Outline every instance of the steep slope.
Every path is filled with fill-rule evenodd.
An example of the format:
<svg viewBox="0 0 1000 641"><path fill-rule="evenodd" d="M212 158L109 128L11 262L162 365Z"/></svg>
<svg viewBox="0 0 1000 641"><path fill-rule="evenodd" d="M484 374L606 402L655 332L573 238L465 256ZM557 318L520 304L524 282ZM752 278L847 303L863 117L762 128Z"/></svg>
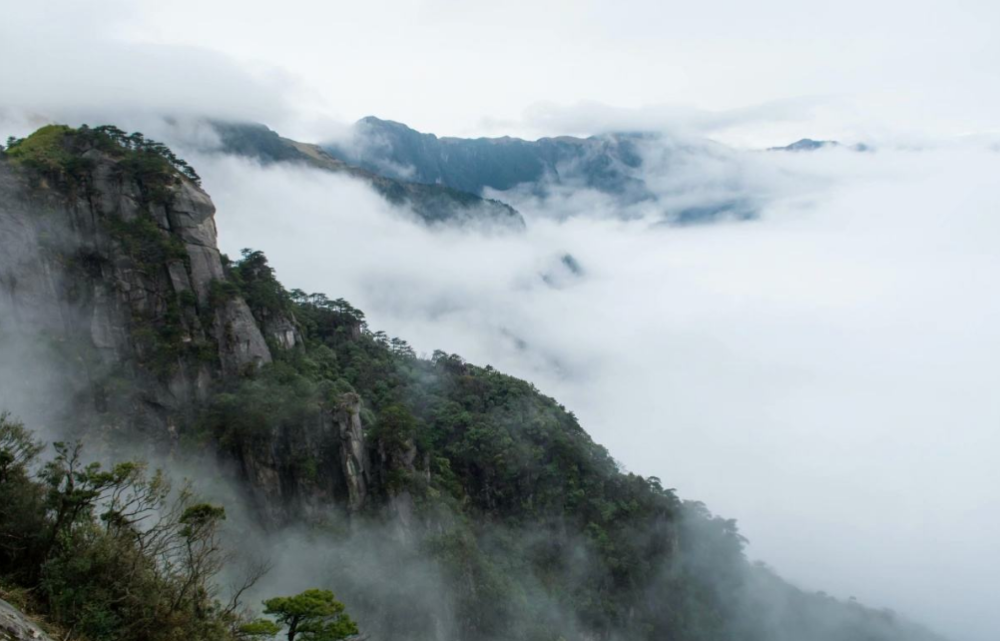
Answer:
<svg viewBox="0 0 1000 641"><path fill-rule="evenodd" d="M222 151L254 158L266 162L288 162L304 164L335 173L341 173L366 182L391 203L408 207L427 223L470 223L497 226L514 229L523 229L524 221L520 214L510 206L449 185L414 182L397 176L385 175L352 165L331 156L321 147L284 138L261 124L213 122L212 126L220 137Z"/></svg>
<svg viewBox="0 0 1000 641"><path fill-rule="evenodd" d="M272 537L295 537L293 549L309 548L306 568L330 582L374 639L591 639L717 641L941 641L891 614L799 590L746 560L735 522L713 516L702 504L681 501L657 479L622 473L608 452L590 439L572 413L525 382L442 352L423 360L403 341L369 330L362 313L345 301L283 288L260 251L230 263L216 248L212 204L193 172L161 145L110 129L46 127L0 155L0 350L3 356L0 403L58 434L74 432L114 449L123 439L139 440L149 451L172 454L171 464L208 450L229 468L262 527L239 532L241 547Z"/></svg>
<svg viewBox="0 0 1000 641"><path fill-rule="evenodd" d="M67 410L81 423L104 420L154 426L157 434L166 434L177 415L207 397L212 382L271 362L267 341L244 302L238 299L220 300L216 289L225 279L222 257L217 248L213 203L192 178L184 176L156 151L141 151L142 139L126 140L121 132L90 130L75 131L52 125L39 131L0 161L0 256L0 307L4 312L0 338L6 355L30 370L36 366L56 371L58 379L37 390L20 380L3 381L31 397L58 387L68 392L63 397L36 403L48 413ZM86 364L86 378L59 375L60 368L48 368L52 362ZM76 415L74 394L92 396L91 411Z"/></svg>

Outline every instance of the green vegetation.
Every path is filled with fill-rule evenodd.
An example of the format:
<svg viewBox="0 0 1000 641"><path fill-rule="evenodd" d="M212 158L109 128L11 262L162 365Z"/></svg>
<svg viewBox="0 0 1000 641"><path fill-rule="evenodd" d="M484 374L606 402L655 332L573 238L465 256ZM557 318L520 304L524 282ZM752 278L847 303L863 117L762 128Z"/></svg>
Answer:
<svg viewBox="0 0 1000 641"><path fill-rule="evenodd" d="M283 288L261 252L245 250L242 260L228 264L232 296L243 295L259 320L281 314L294 320L305 343L294 350L274 350L274 362L226 386L201 414L200 431L239 458L259 450L265 457L275 442L314 443L316 457L338 446L315 440L317 426L338 409L345 393L359 394L373 478L361 518L382 520L394 499L404 493L412 499L419 522L433 525L418 531L420 549L443 573L442 599L452 599L457 639L549 640L576 637L706 641L795 639L814 634L817 621L827 621L822 641L902 639L891 615L798 591L744 558L744 540L733 520L713 516L701 503L682 502L656 478L623 472L605 449L592 441L571 413L528 383L490 368L470 365L456 355L436 351L430 359L418 358L406 342L369 329L362 313L345 301ZM389 639L433 638L439 621L407 604L378 601L376 609L387 622L379 634ZM341 464L336 459L286 466L283 473L336 487ZM810 617L771 612L770 600L793 603ZM381 598L348 593L352 599Z"/></svg>
<svg viewBox="0 0 1000 641"><path fill-rule="evenodd" d="M182 320L187 312L197 314L197 299L193 292L184 290L174 296L167 295L160 304L133 315L133 337L150 369L161 376L167 376L175 370L182 356L189 353L213 360L213 352L205 341L185 340L188 333ZM141 214L130 220L110 216L103 221L108 232L137 270L149 278L161 274L167 265L178 262L188 265L189 259L186 247L179 237L160 228L150 215Z"/></svg>
<svg viewBox="0 0 1000 641"><path fill-rule="evenodd" d="M427 535L425 553L438 560L455 586L471 581L478 588L460 593L457 615L468 638L550 639L569 630L558 617L569 612L584 628L603 635L618 630L648 630L650 639L678 630L671 601L702 599L702 607L713 608L710 598L687 589L675 547L685 506L656 479L622 473L606 450L592 442L571 413L530 384L487 367L470 366L457 356L438 352L430 359L419 359L405 342L367 329L363 314L342 300L332 301L319 294L285 293L262 253L248 251L228 269L253 310L294 315L306 344L302 350L276 351L275 361L218 394L201 417L201 429L235 453L251 449L277 432L298 435L336 408L341 394L355 390L365 402L365 424L370 451L379 453L378 484L366 509L374 516L392 496L407 490L421 514L450 524L443 533ZM742 540L730 521L718 527L718 539L741 561ZM700 638L722 633L718 613L706 619ZM644 595L664 581L663 601L650 603Z"/></svg>
<svg viewBox="0 0 1000 641"><path fill-rule="evenodd" d="M114 126L89 127L85 124L76 129L63 125L47 125L23 139L10 138L1 154L14 164L33 171L71 194L91 188L94 162L89 152L101 153L117 159L116 167L125 176L138 184L145 199L151 203L166 203L172 198L172 188L183 176L199 185L201 180L194 170L162 143L147 139L140 133L127 134Z"/></svg>
<svg viewBox="0 0 1000 641"><path fill-rule="evenodd" d="M34 604L49 620L90 641L137 639L226 639L241 622L236 603L221 603L212 581L224 564L218 529L225 515L222 508L198 503L187 487L175 491L160 472L149 473L141 463L125 462L106 470L96 463L83 463L80 447L56 442L54 457L40 466L37 459L43 448L20 423L0 415L0 563L2 583L31 590Z"/></svg>
<svg viewBox="0 0 1000 641"><path fill-rule="evenodd" d="M124 252L144 271L151 271L162 268L166 264L172 261L187 261L188 256L184 243L177 236L169 234L160 228L151 217L139 216L127 221L117 218L108 218L108 225L110 233L119 243Z"/></svg>
<svg viewBox="0 0 1000 641"><path fill-rule="evenodd" d="M198 501L187 486L175 490L160 470L150 474L142 463L124 462L105 470L99 463L83 463L80 446L54 442L55 456L42 464L38 459L44 448L23 425L6 414L0 414L0 588L6 597L13 594L20 607L37 611L54 627L67 631L62 637L98 641L229 641L281 631L279 626L268 620L252 621L239 599L264 573L257 567L234 587L228 601L223 601L216 580L231 558L222 542L221 527L227 515L222 507ZM265 612L289 627L289 640L330 641L356 635L359 629L329 591L311 589L295 597L268 599Z"/></svg>
<svg viewBox="0 0 1000 641"><path fill-rule="evenodd" d="M45 181L70 196L93 196L96 186L94 172L97 157L111 157L109 177L138 187L139 205L134 215L126 219L117 215L101 216L99 222L136 269L148 278L165 278L165 267L178 261L190 268L188 252L180 237L161 228L153 214L153 207L170 203L183 176L197 184L200 179L191 167L165 146L138 133L128 134L113 126L71 128L65 125L49 125L22 139L10 139L0 155L14 165L27 170L32 179ZM197 316L197 300L192 292L184 291L175 296L167 294L133 316L133 334L143 362L158 375L166 376L175 371L181 358L190 353L203 361L211 362L216 358L210 345L186 329L185 318ZM100 270L101 257L86 255L76 261L75 266L81 270Z"/></svg>
<svg viewBox="0 0 1000 641"><path fill-rule="evenodd" d="M310 589L294 596L272 598L264 602L265 607L264 614L274 617L277 623L266 619L257 620L242 627L243 633L257 637L275 637L284 627L288 641L336 641L358 635L358 627L345 612L345 606L335 599L335 595L328 590Z"/></svg>
<svg viewBox="0 0 1000 641"><path fill-rule="evenodd" d="M72 177L78 177L91 166L79 154L73 153L70 144L74 130L66 125L50 125L43 127L24 139L9 139L5 153L14 163L30 167L50 175L64 173Z"/></svg>
<svg viewBox="0 0 1000 641"><path fill-rule="evenodd" d="M97 180L95 176L96 158L105 157L115 161L107 165L107 178L128 183L138 189L138 207L127 216L114 214L99 217L99 222L134 268L148 280L167 279L165 268L179 262L190 270L190 259L184 243L179 236L162 229L155 215L156 207L170 204L179 185L184 178L198 184L199 178L192 168L163 144L146 138L140 133L127 134L114 126L89 127L84 125L76 129L63 125L49 125L22 139L10 139L2 154L9 162L26 170L33 179L46 181L69 196L96 196ZM200 309L192 291L181 291L177 295L149 293L155 300L132 316L133 334L142 362L158 376L168 376L175 371L182 358L190 354L202 362L214 362L216 353L208 342L191 329ZM79 262L79 269L99 268L100 258L89 256ZM173 287L168 285L162 290L169 293Z"/></svg>

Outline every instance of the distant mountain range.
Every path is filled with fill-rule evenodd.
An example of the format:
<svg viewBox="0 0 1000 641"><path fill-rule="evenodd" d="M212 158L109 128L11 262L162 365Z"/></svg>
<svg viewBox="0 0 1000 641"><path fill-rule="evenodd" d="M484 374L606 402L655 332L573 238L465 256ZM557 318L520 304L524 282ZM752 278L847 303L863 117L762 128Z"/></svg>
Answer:
<svg viewBox="0 0 1000 641"><path fill-rule="evenodd" d="M356 122L349 140L323 144L322 148L333 157L386 176L428 184L438 184L477 194L486 189L505 191L526 183L539 184L545 181L587 187L633 200L649 197L643 181L635 175L643 160L637 145L647 134L612 134L582 138L563 136L530 141L512 137L464 139L419 132L401 123L369 117Z"/></svg>
<svg viewBox="0 0 1000 641"><path fill-rule="evenodd" d="M261 124L213 122L224 152L258 159L264 163L294 162L364 180L391 203L408 207L427 224L481 223L522 230L526 223L515 207L540 203L557 191L590 190L605 195L616 216L654 215L667 224L681 225L755 218L765 196L745 181L738 153L709 141L681 141L651 133L612 133L584 138L564 136L527 140L511 137L466 139L423 133L397 122L367 116L355 124L348 135L334 141L312 145L285 138ZM845 145L835 141L804 138L785 147L770 147L769 151L805 152L831 148L871 151L867 144Z"/></svg>
<svg viewBox="0 0 1000 641"><path fill-rule="evenodd" d="M524 218L514 208L504 203L445 185L408 181L352 165L331 156L321 147L284 138L264 125L252 123L235 123L213 122L212 126L219 136L222 152L253 158L265 163L285 162L298 163L335 173L344 174L369 183L373 189L394 204L407 206L424 221L431 224L458 222L484 222L514 229L524 229Z"/></svg>
<svg viewBox="0 0 1000 641"><path fill-rule="evenodd" d="M838 141L824 140L816 140L808 138L804 138L785 146L770 147L767 151L789 151L793 152L814 151L822 149L837 148L843 148L860 152L874 151L871 147L863 143L859 143L852 145L844 145Z"/></svg>
<svg viewBox="0 0 1000 641"><path fill-rule="evenodd" d="M527 195L543 200L557 192L565 194L584 189L604 194L617 215L624 218L653 215L667 224L682 225L755 218L759 204L755 194L746 193L732 151L707 140L676 139L652 132L620 132L585 137L561 136L527 140L512 137L476 138L441 137L415 130L404 124L368 116L355 123L348 137L319 145L330 156L387 177L449 187L476 194L487 194L516 204ZM713 166L695 179L703 181L693 190L688 180L701 164ZM724 164L731 174L716 171Z"/></svg>

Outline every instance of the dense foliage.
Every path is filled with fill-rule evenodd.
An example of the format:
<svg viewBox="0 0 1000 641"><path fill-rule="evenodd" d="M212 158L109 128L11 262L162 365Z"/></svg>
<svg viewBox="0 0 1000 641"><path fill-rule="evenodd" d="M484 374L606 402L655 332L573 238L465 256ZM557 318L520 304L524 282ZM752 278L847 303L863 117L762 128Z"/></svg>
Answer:
<svg viewBox="0 0 1000 641"><path fill-rule="evenodd" d="M54 442L55 456L43 463L38 458L45 448L22 423L0 413L0 594L44 615L49 626L61 631L63 639L78 638L90 641L223 641L274 636L287 627L290 641L333 641L358 635L358 627L328 590L312 589L291 597L275 597L264 602L264 613L278 620L253 619L239 599L267 570L267 563L249 566L225 596L220 593L218 577L223 571L234 578L234 554L227 549L220 529L227 516L223 507L198 501L188 486L175 490L160 470L149 473L143 463L125 461L105 470L99 463L83 463L81 446Z"/></svg>
<svg viewBox="0 0 1000 641"><path fill-rule="evenodd" d="M114 126L107 125L90 128L87 124L75 129L65 125L48 125L24 138L9 138L2 152L12 163L30 168L65 189L76 190L89 187L94 161L89 152L99 152L115 158L118 169L141 186L143 192L152 202L162 202L169 199L172 187L181 175L199 185L201 179L190 165L175 155L166 145L146 138L139 132L128 134Z"/></svg>
<svg viewBox="0 0 1000 641"><path fill-rule="evenodd" d="M345 301L283 288L261 252L245 250L242 259L229 265L230 281L260 321L282 315L294 318L302 340L295 350L274 350L276 361L228 387L203 415L202 430L236 452L258 439L309 429L349 391L364 399L363 419L376 473L375 497L366 507L374 519L401 495L412 498L424 525L421 548L443 570L448 591L441 598L454 598L460 639L554 639L588 635L595 638L703 640L745 639L771 641L797 638L812 627L807 618L795 624L761 615L768 596L751 606L754 587L765 585L783 599L842 615L839 601L797 591L744 559L744 541L734 521L713 516L701 503L683 503L657 479L623 472L605 449L593 442L570 412L529 383L440 351L421 359L406 342L369 329L362 313ZM435 621L425 612L414 613L400 604L398 616L406 621L406 630L388 630L387 638L432 638ZM857 606L850 614L871 639L894 639L891 623L879 635L870 630L869 620L883 615ZM834 624L825 639L856 639L848 629Z"/></svg>
<svg viewBox="0 0 1000 641"><path fill-rule="evenodd" d="M22 589L30 605L46 613L50 621L75 635L93 641L160 639L218 640L231 637L241 621L237 602L221 603L213 581L227 559L219 539L219 528L226 515L221 507L198 502L188 488L174 489L159 471L150 474L142 463L124 462L105 470L99 463L83 463L80 445L54 443L55 456L43 463L37 460L43 448L20 423L5 415L0 416L0 581L9 589Z"/></svg>
<svg viewBox="0 0 1000 641"><path fill-rule="evenodd" d="M355 623L345 611L344 604L336 600L334 594L328 590L310 589L297 595L285 597L276 597L266 600L264 614L275 619L261 619L243 626L240 631L255 637L269 637L274 636L285 629L287 641L336 641L356 636L359 631Z"/></svg>

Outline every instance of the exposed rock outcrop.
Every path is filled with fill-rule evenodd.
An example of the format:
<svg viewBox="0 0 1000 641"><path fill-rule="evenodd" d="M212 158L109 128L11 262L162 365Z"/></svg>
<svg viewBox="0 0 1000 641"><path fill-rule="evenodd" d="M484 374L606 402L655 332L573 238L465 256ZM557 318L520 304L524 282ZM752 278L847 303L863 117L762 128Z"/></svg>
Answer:
<svg viewBox="0 0 1000 641"><path fill-rule="evenodd" d="M0 600L0 641L52 641L51 637L45 633L26 616L22 612L5 601Z"/></svg>
<svg viewBox="0 0 1000 641"><path fill-rule="evenodd" d="M340 459L344 476L348 491L348 506L350 511L356 512L363 506L367 497L370 480L370 469L360 414L361 400L357 394L349 393L341 396L336 418L340 441Z"/></svg>
<svg viewBox="0 0 1000 641"><path fill-rule="evenodd" d="M82 155L92 166L84 182L69 189L50 185L48 180L0 160L0 340L28 364L25 385L59 385L78 392L96 389L90 402L73 394L68 405L53 408L46 420L101 424L111 420L106 405L115 399L133 425L154 436L170 436L166 428L170 414L185 414L204 397L211 382L272 360L269 348L245 301L238 296L216 301L212 290L226 278L216 240L213 203L193 181L178 176L167 198L152 200L141 180L125 171L117 159L93 149ZM30 381L31 365L56 357L65 359L62 381ZM103 364L103 370L91 367L91 360Z"/></svg>
<svg viewBox="0 0 1000 641"><path fill-rule="evenodd" d="M68 129L65 148L80 157L87 173L72 178L18 165L0 153L0 348L6 359L0 366L3 407L49 428L61 437L74 432L100 442L132 442L158 454L171 451L185 429L193 427L218 392L236 387L275 357L272 352L305 348L298 323L289 307L243 291L240 284L271 274L268 266L249 264L241 274L230 273L218 248L214 206L208 195L192 180L177 173L164 182L167 190L153 191L146 176L134 172L126 156L83 146ZM265 524L276 526L296 521L327 521L335 508L354 514L363 508L371 491L371 474L361 416L362 399L355 394L341 394L314 413L289 421L276 421L221 447L220 456L231 457L247 482L245 486ZM361 338L361 320L344 320L348 340Z"/></svg>
<svg viewBox="0 0 1000 641"><path fill-rule="evenodd" d="M292 427L274 426L268 433L257 438L240 440L235 456L240 463L250 491L264 526L278 527L297 521L319 523L330 520L333 506L347 503L350 491L341 472L341 444L333 416L328 412L322 412L314 419Z"/></svg>

